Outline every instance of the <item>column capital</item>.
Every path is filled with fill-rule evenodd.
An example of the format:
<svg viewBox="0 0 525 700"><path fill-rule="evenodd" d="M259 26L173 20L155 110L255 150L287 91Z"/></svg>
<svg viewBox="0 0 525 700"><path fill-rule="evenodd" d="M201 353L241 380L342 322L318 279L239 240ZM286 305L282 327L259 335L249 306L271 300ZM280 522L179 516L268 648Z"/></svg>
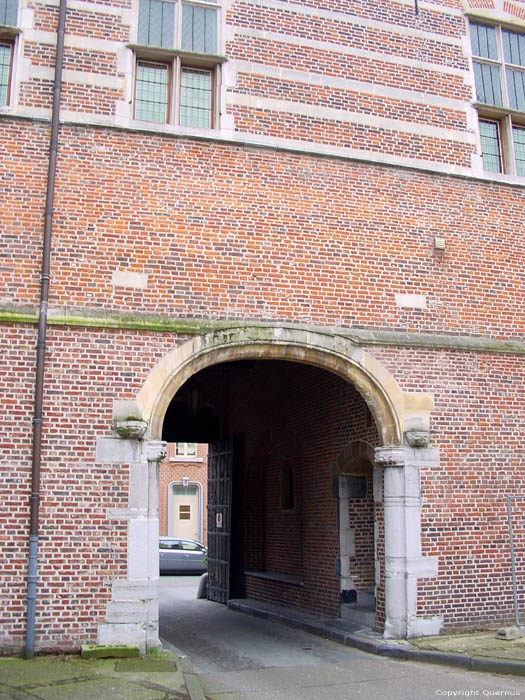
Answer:
<svg viewBox="0 0 525 700"><path fill-rule="evenodd" d="M406 447L401 445L388 445L384 446L376 447L374 453L374 460L376 465L380 467L404 467L406 458Z"/></svg>
<svg viewBox="0 0 525 700"><path fill-rule="evenodd" d="M144 443L144 453L148 462L158 462L162 460L166 455L167 451L166 447L168 442L161 440L152 440Z"/></svg>

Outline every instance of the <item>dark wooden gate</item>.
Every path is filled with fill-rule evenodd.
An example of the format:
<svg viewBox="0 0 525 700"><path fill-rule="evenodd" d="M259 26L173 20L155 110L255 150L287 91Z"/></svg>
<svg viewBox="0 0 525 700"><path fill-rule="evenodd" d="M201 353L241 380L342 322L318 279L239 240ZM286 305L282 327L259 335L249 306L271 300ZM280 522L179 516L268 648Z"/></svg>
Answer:
<svg viewBox="0 0 525 700"><path fill-rule="evenodd" d="M208 580L207 585L208 599L221 603L226 604L229 598L230 563L232 480L233 454L232 441L228 440L210 444L208 454Z"/></svg>

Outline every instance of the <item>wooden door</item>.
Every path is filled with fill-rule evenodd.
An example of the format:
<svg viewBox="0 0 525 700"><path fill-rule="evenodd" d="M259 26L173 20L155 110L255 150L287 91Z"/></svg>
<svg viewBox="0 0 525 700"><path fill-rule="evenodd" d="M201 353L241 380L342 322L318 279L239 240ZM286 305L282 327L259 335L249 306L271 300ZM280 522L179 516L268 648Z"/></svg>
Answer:
<svg viewBox="0 0 525 700"><path fill-rule="evenodd" d="M191 485L185 487L181 485L175 485L173 488L172 511L172 528L173 536L188 539L199 540L200 536L199 517L199 492L197 486Z"/></svg>

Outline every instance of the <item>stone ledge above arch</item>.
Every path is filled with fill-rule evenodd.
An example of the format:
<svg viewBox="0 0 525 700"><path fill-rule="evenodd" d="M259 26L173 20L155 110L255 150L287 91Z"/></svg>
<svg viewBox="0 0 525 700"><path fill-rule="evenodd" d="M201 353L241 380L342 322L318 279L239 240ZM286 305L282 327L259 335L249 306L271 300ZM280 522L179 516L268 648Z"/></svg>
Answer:
<svg viewBox="0 0 525 700"><path fill-rule="evenodd" d="M432 396L403 392L390 372L374 357L351 340L328 331L317 331L282 325L251 325L215 330L182 343L161 359L151 371L136 398L142 418L148 422L148 439L161 438L164 415L170 402L180 387L194 374L211 365L241 359L275 359L314 365L337 375L354 385L369 407L377 425L382 445L401 445L406 429L428 430L429 414L432 407Z"/></svg>

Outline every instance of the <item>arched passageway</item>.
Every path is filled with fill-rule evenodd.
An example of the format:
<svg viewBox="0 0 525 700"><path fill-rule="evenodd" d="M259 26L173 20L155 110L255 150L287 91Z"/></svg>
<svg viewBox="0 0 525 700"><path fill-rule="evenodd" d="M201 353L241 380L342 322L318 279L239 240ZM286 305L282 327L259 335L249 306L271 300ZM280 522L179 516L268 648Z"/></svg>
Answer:
<svg viewBox="0 0 525 700"><path fill-rule="evenodd" d="M210 480L215 483L217 468L225 469L225 455L230 459L231 481L228 492L210 487L208 528L210 579L224 591L224 599L246 597L294 606L327 616L339 617L342 601L347 615L366 596L372 626L377 577L380 610L384 612L384 592L375 552L374 532L383 529L382 507L374 502L374 481L377 493L382 493L382 469L373 477L372 462L358 470L348 461L340 462L349 445L361 440L370 450L379 445L379 433L367 405L354 386L328 371L308 364L278 360L242 360L212 365L191 376L174 396L166 412L162 436L168 442L210 442ZM217 563L229 554L231 565L229 570ZM222 555L218 550L227 539L228 544Z"/></svg>
<svg viewBox="0 0 525 700"><path fill-rule="evenodd" d="M356 605L361 592L377 599L375 624L389 638L439 632L441 620L417 618L417 580L437 573L437 559L421 557L419 467L438 458L428 446L428 429L432 399L429 395L403 392L393 377L373 356L346 338L327 332L269 325L228 329L196 337L177 346L152 369L147 380L131 406L148 426L142 459L149 462L148 526L136 527L130 519L129 551L147 539L148 578L154 577L153 564L157 549L158 517L153 497L157 461L163 453L162 440L218 442L217 458L222 465L225 439L234 447L231 459L231 511L211 508L208 523L215 522L218 540L227 528L230 534L229 546L216 557L230 566L221 583L223 600L240 595L275 601L330 615L340 614L342 605Z"/></svg>

